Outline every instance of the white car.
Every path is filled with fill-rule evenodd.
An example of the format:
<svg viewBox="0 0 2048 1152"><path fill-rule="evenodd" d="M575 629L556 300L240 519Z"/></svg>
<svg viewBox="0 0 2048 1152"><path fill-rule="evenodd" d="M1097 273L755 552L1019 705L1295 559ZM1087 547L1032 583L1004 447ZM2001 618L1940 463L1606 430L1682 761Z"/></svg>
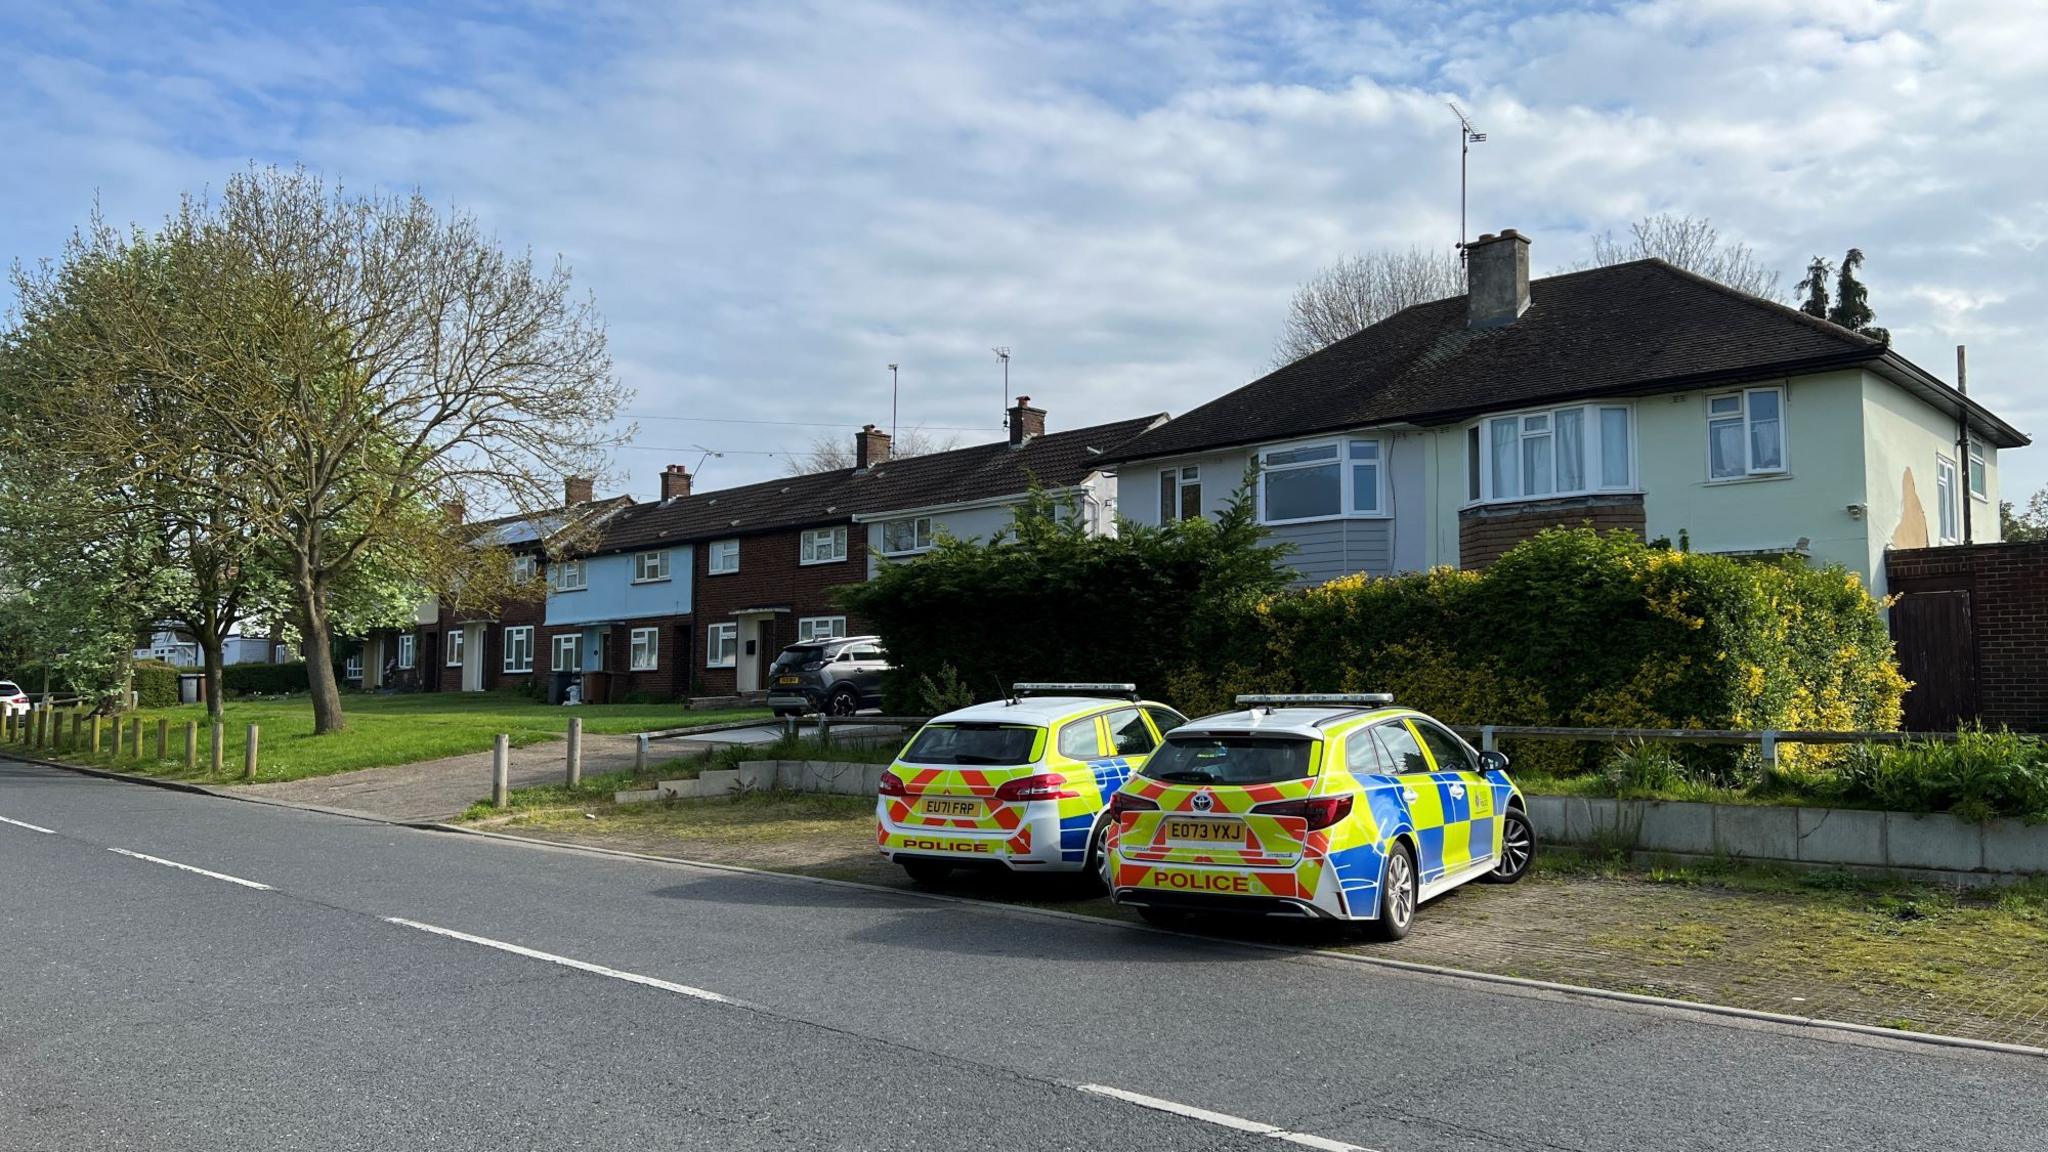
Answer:
<svg viewBox="0 0 2048 1152"><path fill-rule="evenodd" d="M27 715L32 707L28 696L13 681L0 681L0 711L10 715Z"/></svg>

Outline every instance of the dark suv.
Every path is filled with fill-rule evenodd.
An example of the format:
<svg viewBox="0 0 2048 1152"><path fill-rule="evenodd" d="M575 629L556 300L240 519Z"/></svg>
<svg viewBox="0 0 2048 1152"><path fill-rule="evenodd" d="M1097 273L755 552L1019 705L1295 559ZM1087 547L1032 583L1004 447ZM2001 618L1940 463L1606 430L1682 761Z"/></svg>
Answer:
<svg viewBox="0 0 2048 1152"><path fill-rule="evenodd" d="M833 715L849 715L869 706L879 706L882 674L890 667L878 636L855 636L805 642L786 647L771 664L768 675L768 703L777 717L824 710Z"/></svg>

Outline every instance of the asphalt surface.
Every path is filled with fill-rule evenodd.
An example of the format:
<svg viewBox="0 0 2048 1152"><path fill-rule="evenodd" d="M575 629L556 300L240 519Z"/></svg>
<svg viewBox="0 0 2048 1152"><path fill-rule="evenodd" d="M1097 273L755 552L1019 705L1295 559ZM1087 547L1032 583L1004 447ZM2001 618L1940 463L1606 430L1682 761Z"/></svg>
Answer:
<svg viewBox="0 0 2048 1152"><path fill-rule="evenodd" d="M1796 1028L1420 974L1080 920L864 889L547 849L167 791L0 761L0 821L0 866L0 1149L638 1149L1262 1149L1352 1146L1386 1152L1495 1149L2041 1149L2048 1140L2048 1060ZM1132 1101L1133 1094L1212 1115L1182 1115Z"/></svg>

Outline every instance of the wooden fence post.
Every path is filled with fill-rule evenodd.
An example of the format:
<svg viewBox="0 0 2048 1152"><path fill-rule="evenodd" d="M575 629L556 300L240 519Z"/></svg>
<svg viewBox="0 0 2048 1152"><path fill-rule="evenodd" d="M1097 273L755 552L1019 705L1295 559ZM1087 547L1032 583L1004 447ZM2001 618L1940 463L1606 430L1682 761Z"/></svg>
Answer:
<svg viewBox="0 0 2048 1152"><path fill-rule="evenodd" d="M161 761L169 759L169 719L160 717L157 722L157 759Z"/></svg>
<svg viewBox="0 0 2048 1152"><path fill-rule="evenodd" d="M259 726L252 722L247 728L243 779L251 781L256 779L258 770Z"/></svg>
<svg viewBox="0 0 2048 1152"><path fill-rule="evenodd" d="M225 725L219 721L211 725L211 740L209 756L210 773L216 777L221 774L224 764L224 753Z"/></svg>
<svg viewBox="0 0 2048 1152"><path fill-rule="evenodd" d="M71 732L70 745L75 750L80 746L84 719L83 711L74 709L71 720Z"/></svg>
<svg viewBox="0 0 2048 1152"><path fill-rule="evenodd" d="M509 735L500 734L495 737L493 752L493 771L492 798L493 806L501 809L507 807L509 802Z"/></svg>
<svg viewBox="0 0 2048 1152"><path fill-rule="evenodd" d="M102 717L96 712L90 719L90 751L95 757L102 751Z"/></svg>
<svg viewBox="0 0 2048 1152"><path fill-rule="evenodd" d="M198 734L196 721L187 721L185 725L185 743L184 764L187 772L195 771L197 767Z"/></svg>

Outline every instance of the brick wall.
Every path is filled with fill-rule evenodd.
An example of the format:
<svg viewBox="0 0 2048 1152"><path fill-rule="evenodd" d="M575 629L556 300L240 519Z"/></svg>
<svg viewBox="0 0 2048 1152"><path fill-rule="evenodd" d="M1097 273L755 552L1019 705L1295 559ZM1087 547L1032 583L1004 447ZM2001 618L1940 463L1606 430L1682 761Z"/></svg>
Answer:
<svg viewBox="0 0 2048 1152"><path fill-rule="evenodd" d="M1589 525L1602 532L1617 528L1628 529L1640 537L1645 533L1645 516L1642 497L1633 495L1602 495L1469 508L1459 512L1459 563L1465 569L1482 569L1513 547L1549 527Z"/></svg>
<svg viewBox="0 0 2048 1152"><path fill-rule="evenodd" d="M464 651L464 661L482 659L482 688L487 691L512 688L524 684L547 668L542 625L545 615L545 601L516 600L503 602L494 616L479 616L473 613L459 615L444 603L436 627L421 632L439 632L430 641L424 635L420 647L422 659L432 658L435 667L423 678L438 691L462 691L462 669L446 666L448 633L461 631L465 623L483 622L483 641L480 652ZM531 625L535 631L534 673L508 673L504 671L504 628Z"/></svg>
<svg viewBox="0 0 2048 1152"><path fill-rule="evenodd" d="M788 606L790 611L773 616L764 650L754 656L765 666L781 648L796 642L797 621L802 617L848 615L848 634L862 633L866 625L835 606L831 594L836 587L865 580L868 568L865 531L859 526L848 526L848 558L838 562L806 566L799 562L802 530L777 531L741 537L739 572L713 576L708 571L708 551L701 540L695 550L694 597L695 634L692 654L699 695L724 695L736 691L736 669L704 667L707 631L711 625L734 622L734 610L747 607ZM743 643L739 660L748 659Z"/></svg>
<svg viewBox="0 0 2048 1152"><path fill-rule="evenodd" d="M2048 730L2048 542L1986 544L1889 551L1886 555L1888 586L1894 596L1960 591L1968 593L1978 701L1978 718L1986 724L2033 730Z"/></svg>

